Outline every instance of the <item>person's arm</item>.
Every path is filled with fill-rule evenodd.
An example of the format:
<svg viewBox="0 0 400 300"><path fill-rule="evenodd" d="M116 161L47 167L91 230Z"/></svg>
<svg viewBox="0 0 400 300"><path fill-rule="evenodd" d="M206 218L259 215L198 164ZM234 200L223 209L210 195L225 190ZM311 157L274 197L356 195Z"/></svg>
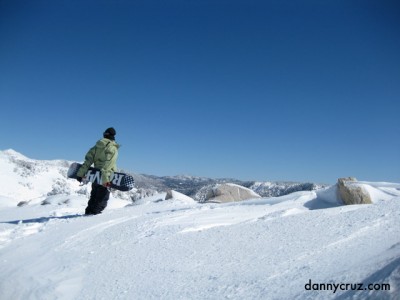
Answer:
<svg viewBox="0 0 400 300"><path fill-rule="evenodd" d="M88 170L94 162L95 152L95 147L92 147L87 153L85 157L85 160L83 164L79 170L77 174L77 177L85 177L86 174Z"/></svg>

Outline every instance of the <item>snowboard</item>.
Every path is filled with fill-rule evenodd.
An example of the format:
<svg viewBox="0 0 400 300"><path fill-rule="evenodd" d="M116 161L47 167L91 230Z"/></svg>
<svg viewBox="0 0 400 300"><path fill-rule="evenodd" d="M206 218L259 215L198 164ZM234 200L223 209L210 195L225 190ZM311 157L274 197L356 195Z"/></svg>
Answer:
<svg viewBox="0 0 400 300"><path fill-rule="evenodd" d="M110 188L122 191L128 191L134 188L134 179L131 175L123 173L118 172L114 172L111 177L111 184ZM90 167L88 171L85 176L86 178L86 182L91 182L101 184L101 172L99 169ZM76 162L71 164L67 173L67 178L77 179L77 174L82 164Z"/></svg>

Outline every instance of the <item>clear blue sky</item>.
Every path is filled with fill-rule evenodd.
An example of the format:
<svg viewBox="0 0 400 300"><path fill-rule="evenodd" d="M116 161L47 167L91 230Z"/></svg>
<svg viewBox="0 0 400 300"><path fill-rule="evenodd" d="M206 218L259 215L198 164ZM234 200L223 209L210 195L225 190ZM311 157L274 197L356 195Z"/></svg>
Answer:
<svg viewBox="0 0 400 300"><path fill-rule="evenodd" d="M135 172L157 175L186 174L213 177L230 177L248 180L283 180L334 183L338 177L355 176L361 180L400 182L400 2L380 0L235 1L201 0L140 1L114 0L56 0L40 1L0 0L0 149L13 149L35 159L64 159L81 161L87 151L110 125L117 129L117 140L121 145L118 167Z"/></svg>

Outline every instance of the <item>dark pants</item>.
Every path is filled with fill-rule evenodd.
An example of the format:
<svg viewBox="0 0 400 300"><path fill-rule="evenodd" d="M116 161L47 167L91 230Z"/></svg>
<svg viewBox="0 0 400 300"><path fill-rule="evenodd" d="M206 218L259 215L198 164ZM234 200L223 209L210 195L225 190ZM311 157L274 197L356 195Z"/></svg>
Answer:
<svg viewBox="0 0 400 300"><path fill-rule="evenodd" d="M101 185L94 183L92 183L92 188L90 198L88 202L88 205L85 211L85 214L99 214L106 208L109 198L110 194L109 190L105 187Z"/></svg>

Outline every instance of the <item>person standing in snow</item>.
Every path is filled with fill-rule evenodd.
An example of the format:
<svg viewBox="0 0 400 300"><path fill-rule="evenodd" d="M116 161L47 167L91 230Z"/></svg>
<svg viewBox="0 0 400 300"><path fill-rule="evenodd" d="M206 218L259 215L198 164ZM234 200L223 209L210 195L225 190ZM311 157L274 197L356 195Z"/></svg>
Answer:
<svg viewBox="0 0 400 300"><path fill-rule="evenodd" d="M81 183L90 166L91 167L94 163L94 167L101 170L102 178L101 177L102 184L92 183L92 188L88 205L85 211L85 215L94 215L99 214L106 208L110 193L109 189L112 173L116 171L116 162L118 155L118 150L120 146L115 142L115 138L116 132L114 128L110 127L103 132L103 138L97 141L95 145L86 154L84 163L77 173L77 180Z"/></svg>

